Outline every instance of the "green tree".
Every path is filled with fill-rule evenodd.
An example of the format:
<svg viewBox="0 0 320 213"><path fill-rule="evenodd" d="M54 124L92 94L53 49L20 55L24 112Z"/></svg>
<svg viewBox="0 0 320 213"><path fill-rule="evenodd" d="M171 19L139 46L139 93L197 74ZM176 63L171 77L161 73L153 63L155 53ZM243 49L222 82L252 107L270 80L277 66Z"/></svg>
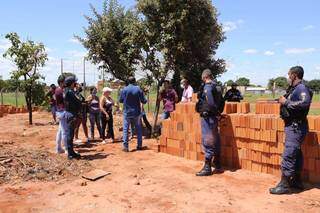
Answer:
<svg viewBox="0 0 320 213"><path fill-rule="evenodd" d="M274 79L270 79L268 83L268 89L272 90L273 88L274 83L276 84L274 85L278 88L285 89L288 87L287 79L284 77L278 77Z"/></svg>
<svg viewBox="0 0 320 213"><path fill-rule="evenodd" d="M112 74L115 78L120 79L125 81L129 76L134 74L141 58L140 37L136 34L140 32L141 22L140 22L137 14L131 10L127 10L118 4L117 0L112 0L103 2L103 10L101 14L91 5L90 6L93 13L93 17L85 16L88 22L88 26L85 30L85 38L76 37L88 51L88 59L95 64L98 64L100 69L108 73Z"/></svg>
<svg viewBox="0 0 320 213"><path fill-rule="evenodd" d="M242 77L237 80L236 81L237 85L240 86L249 86L250 84L250 80L248 78Z"/></svg>
<svg viewBox="0 0 320 213"><path fill-rule="evenodd" d="M320 80L318 79L312 79L314 80L310 80L307 85L315 92L320 92Z"/></svg>
<svg viewBox="0 0 320 213"><path fill-rule="evenodd" d="M29 113L29 124L32 124L32 120L33 88L35 84L39 79L43 78L38 71L38 68L44 66L47 60L47 56L44 45L41 43L36 43L32 40L22 41L19 36L15 33L10 33L5 36L6 40L7 38L11 43L11 47L5 52L3 56L12 60L16 64L17 69L11 72L11 78L15 80L22 78L21 86L23 91L25 91L25 98L27 106Z"/></svg>
<svg viewBox="0 0 320 213"><path fill-rule="evenodd" d="M235 82L233 80L229 80L226 82L224 83L228 85L226 86L230 86Z"/></svg>
<svg viewBox="0 0 320 213"><path fill-rule="evenodd" d="M148 45L160 52L164 62L164 74L168 71L174 71L173 83L175 88L179 88L181 77L186 77L190 80L191 84L194 88L198 88L201 82L201 73L206 68L210 68L216 77L225 71L225 64L224 60L214 58L216 51L220 44L225 38L222 29L222 25L219 24L217 18L218 13L216 9L209 0L140 0L138 3L138 10L142 13L146 28L145 30L149 35L153 39Z"/></svg>

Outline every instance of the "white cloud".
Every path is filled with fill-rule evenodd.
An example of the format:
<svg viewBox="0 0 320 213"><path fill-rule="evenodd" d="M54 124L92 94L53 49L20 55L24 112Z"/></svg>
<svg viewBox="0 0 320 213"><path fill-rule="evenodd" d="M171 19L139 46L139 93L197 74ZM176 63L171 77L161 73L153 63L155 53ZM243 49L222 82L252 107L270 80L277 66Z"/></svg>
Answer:
<svg viewBox="0 0 320 213"><path fill-rule="evenodd" d="M315 29L315 26L313 25L308 25L302 28L304 29L302 30L306 31L310 30Z"/></svg>
<svg viewBox="0 0 320 213"><path fill-rule="evenodd" d="M67 41L69 42L77 44L80 44L79 40L75 38L71 38Z"/></svg>
<svg viewBox="0 0 320 213"><path fill-rule="evenodd" d="M230 21L223 23L223 30L224 32L228 32L233 31L239 28L244 22L242 19L240 19L238 20L234 22L235 21Z"/></svg>
<svg viewBox="0 0 320 213"><path fill-rule="evenodd" d="M231 63L232 62L227 62L226 65L226 67L228 71L233 70L234 70L235 66L236 68L235 64Z"/></svg>
<svg viewBox="0 0 320 213"><path fill-rule="evenodd" d="M316 66L315 69L319 71L320 71L320 65L318 66Z"/></svg>
<svg viewBox="0 0 320 213"><path fill-rule="evenodd" d="M258 50L254 49L247 49L243 51L243 53L248 54L257 54L258 52Z"/></svg>
<svg viewBox="0 0 320 213"><path fill-rule="evenodd" d="M1 39L0 42L0 50L5 51L11 46L10 42L6 39Z"/></svg>
<svg viewBox="0 0 320 213"><path fill-rule="evenodd" d="M285 50L285 54L301 54L312 53L316 51L316 49L314 48L290 48Z"/></svg>
<svg viewBox="0 0 320 213"><path fill-rule="evenodd" d="M269 51L265 51L264 54L264 55L269 56L275 55L275 52L271 51L267 50Z"/></svg>

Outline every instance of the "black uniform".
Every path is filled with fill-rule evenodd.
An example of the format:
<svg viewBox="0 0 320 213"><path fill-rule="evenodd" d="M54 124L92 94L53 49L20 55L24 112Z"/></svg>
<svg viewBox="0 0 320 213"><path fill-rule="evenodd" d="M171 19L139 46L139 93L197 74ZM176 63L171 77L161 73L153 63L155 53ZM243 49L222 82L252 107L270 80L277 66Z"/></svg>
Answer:
<svg viewBox="0 0 320 213"><path fill-rule="evenodd" d="M65 93L65 99L64 97L66 113L67 121L67 143L68 155L69 157L73 157L77 155L74 151L73 148L73 144L74 132L76 127L76 123L81 111L82 106L82 102L77 97L74 90L70 88L66 88Z"/></svg>
<svg viewBox="0 0 320 213"><path fill-rule="evenodd" d="M239 90L237 89L235 89L231 88L233 89L228 90L225 95L224 98L226 101L231 102L240 102L243 98Z"/></svg>

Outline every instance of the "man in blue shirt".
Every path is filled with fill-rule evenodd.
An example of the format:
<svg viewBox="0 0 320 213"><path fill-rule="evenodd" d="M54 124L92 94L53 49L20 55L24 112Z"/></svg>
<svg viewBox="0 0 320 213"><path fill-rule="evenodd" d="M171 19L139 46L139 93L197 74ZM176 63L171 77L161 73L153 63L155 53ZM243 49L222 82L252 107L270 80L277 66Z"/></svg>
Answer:
<svg viewBox="0 0 320 213"><path fill-rule="evenodd" d="M205 154L205 162L203 167L200 172L195 175L200 176L209 176L215 174L222 173L222 169L220 161L220 151L221 153L220 138L218 127L219 105L218 100L214 98L220 94L222 98L221 88L218 92L218 88L216 84L213 80L211 70L207 69L203 71L202 76L203 84L198 95L199 100L197 110L200 114L201 118L202 147ZM212 172L212 158L213 160L213 165L215 169Z"/></svg>
<svg viewBox="0 0 320 213"><path fill-rule="evenodd" d="M285 146L282 158L281 167L282 175L280 183L275 187L269 190L271 194L287 194L291 192L291 189L303 190L303 185L301 179L301 173L303 166L303 155L301 150L301 146L308 131L307 115L309 111L313 94L311 90L302 83L304 72L303 67L297 66L290 69L288 75L289 88L286 95L279 98L279 103L281 103L281 116L285 124Z"/></svg>
<svg viewBox="0 0 320 213"><path fill-rule="evenodd" d="M128 132L130 124L134 124L137 134L137 150L141 150L142 148L142 140L141 111L141 104L146 104L147 102L143 92L140 88L140 87L135 85L136 81L134 77L129 77L128 81L129 85L124 88L121 92L121 94L119 100L120 103L123 103L123 151L125 152L129 152L128 136Z"/></svg>

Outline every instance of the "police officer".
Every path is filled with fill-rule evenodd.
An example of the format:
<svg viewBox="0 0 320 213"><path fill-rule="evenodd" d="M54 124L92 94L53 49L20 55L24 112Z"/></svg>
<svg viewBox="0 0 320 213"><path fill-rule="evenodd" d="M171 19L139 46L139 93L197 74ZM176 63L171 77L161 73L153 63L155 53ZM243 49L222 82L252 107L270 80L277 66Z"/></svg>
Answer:
<svg viewBox="0 0 320 213"><path fill-rule="evenodd" d="M65 79L65 95L64 99L65 105L66 114L67 122L67 143L68 159L72 159L76 158L77 159L81 157L80 154L76 153L73 148L73 142L74 134L77 122L78 117L79 118L81 110L82 104L81 100L78 99L75 93L75 88L77 80L75 76L70 76Z"/></svg>
<svg viewBox="0 0 320 213"><path fill-rule="evenodd" d="M243 98L240 92L237 88L237 84L236 83L232 83L231 88L231 89L227 91L224 97L225 100L229 102L240 102Z"/></svg>
<svg viewBox="0 0 320 213"><path fill-rule="evenodd" d="M219 113L217 109L219 104L215 98L215 94L217 86L213 79L212 73L209 69L205 69L202 74L203 85L202 85L198 94L199 101L198 101L196 109L200 114L201 118L202 144L202 148L205 154L205 162L203 167L200 172L195 175L200 176L209 176L215 173L221 173L222 171L220 160L220 153L221 149L220 144L220 136L218 130L218 117ZM212 172L212 160L214 157L213 166L216 168ZM222 93L220 89L221 98L222 100Z"/></svg>
<svg viewBox="0 0 320 213"><path fill-rule="evenodd" d="M281 166L282 174L280 183L274 188L269 189L271 194L287 194L291 192L291 189L303 190L303 187L301 179L301 172L303 165L303 157L301 149L301 146L308 131L307 115L309 111L313 93L307 86L302 83L304 72L303 68L299 66L291 68L288 73L288 78L289 88L286 95L279 98L279 103L281 103L281 116L285 123L285 148L283 153Z"/></svg>

